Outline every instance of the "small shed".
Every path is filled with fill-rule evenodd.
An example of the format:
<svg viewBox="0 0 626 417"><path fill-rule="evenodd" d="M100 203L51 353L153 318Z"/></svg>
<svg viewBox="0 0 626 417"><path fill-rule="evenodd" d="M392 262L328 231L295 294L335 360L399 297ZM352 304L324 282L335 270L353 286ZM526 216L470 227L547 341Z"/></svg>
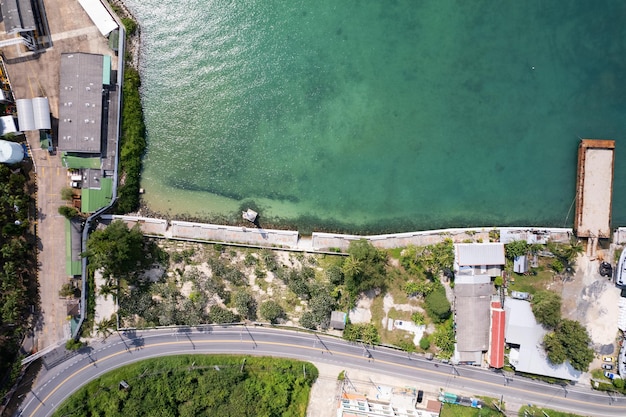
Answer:
<svg viewBox="0 0 626 417"><path fill-rule="evenodd" d="M344 312L337 311L333 311L331 314L330 325L331 328L338 330L344 330L346 324L347 314Z"/></svg>
<svg viewBox="0 0 626 417"><path fill-rule="evenodd" d="M528 272L528 264L529 264L527 255L522 255L514 258L514 272L520 274L524 274Z"/></svg>

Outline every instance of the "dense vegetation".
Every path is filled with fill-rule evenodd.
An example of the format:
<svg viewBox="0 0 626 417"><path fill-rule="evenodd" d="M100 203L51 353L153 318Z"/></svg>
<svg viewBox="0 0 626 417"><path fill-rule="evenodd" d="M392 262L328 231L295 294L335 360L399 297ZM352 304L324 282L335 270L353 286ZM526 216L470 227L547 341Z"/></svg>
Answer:
<svg viewBox="0 0 626 417"><path fill-rule="evenodd" d="M37 308L38 297L36 287L36 263L34 245L34 237L30 231L28 218L29 206L33 206L32 193L27 190L28 175L24 168L9 167L2 164L0 168L0 329L0 397L12 381L16 371L19 371L17 356L22 337L29 324L28 318L31 304Z"/></svg>
<svg viewBox="0 0 626 417"><path fill-rule="evenodd" d="M561 318L561 297L553 292L544 290L535 293L532 303L532 309L537 321L552 332L545 334L543 345L550 361L555 364L560 364L568 360L574 369L586 372L594 357L594 353L590 346L591 340L586 328L576 321Z"/></svg>
<svg viewBox="0 0 626 417"><path fill-rule="evenodd" d="M122 220L116 220L105 228L96 230L89 236L85 256L89 256L89 269L94 270L101 269L105 278L110 280L115 279L123 279L132 284L136 283L139 274L154 264L165 260L165 256L152 240L145 239L138 225L131 229Z"/></svg>
<svg viewBox="0 0 626 417"><path fill-rule="evenodd" d="M142 361L108 373L79 390L56 411L55 416L170 416L193 417L201 415L212 416L279 416L290 417L305 416L311 386L317 378L319 372L312 364L293 360L273 358L217 355L184 355ZM120 389L120 381L124 381L129 385L128 389Z"/></svg>
<svg viewBox="0 0 626 417"><path fill-rule="evenodd" d="M543 290L535 293L532 302L532 311L538 323L549 329L554 329L559 323L561 319L561 298L559 294L548 290Z"/></svg>
<svg viewBox="0 0 626 417"><path fill-rule="evenodd" d="M146 147L144 119L139 91L140 83L140 77L138 71L132 67L127 65L124 74L122 117L119 170L120 185L118 189L118 196L115 207L116 212L123 214L137 210L139 206L140 177L142 168L142 158Z"/></svg>

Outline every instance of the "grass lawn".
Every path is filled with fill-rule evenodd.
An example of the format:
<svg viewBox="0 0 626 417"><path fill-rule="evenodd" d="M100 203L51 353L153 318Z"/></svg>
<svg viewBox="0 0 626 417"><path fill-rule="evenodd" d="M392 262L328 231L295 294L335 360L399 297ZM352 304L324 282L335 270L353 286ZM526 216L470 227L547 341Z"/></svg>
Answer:
<svg viewBox="0 0 626 417"><path fill-rule="evenodd" d="M527 406L520 407L519 414L520 417L525 416L524 411L526 411L528 416L532 416L543 417L544 415L548 415L551 417L586 417L580 415L557 411L549 409L536 407L532 406L531 407Z"/></svg>
<svg viewBox="0 0 626 417"><path fill-rule="evenodd" d="M318 370L310 363L279 358L221 355L179 355L141 361L110 372L84 386L61 405L53 416L155 416L159 415L196 416L200 415L223 416L229 415L245 416L277 415L282 416L305 417L311 386L318 376ZM128 388L122 389L121 381L128 383Z"/></svg>
<svg viewBox="0 0 626 417"><path fill-rule="evenodd" d="M486 417L501 417L502 415L499 411L486 408L482 408L480 409L450 404L444 404L440 413L440 417L479 417L477 416Z"/></svg>
<svg viewBox="0 0 626 417"><path fill-rule="evenodd" d="M533 294L537 291L545 289L553 281L554 273L553 271L549 269L548 265L552 258L540 258L539 265L536 275L519 275L514 273L510 279L509 277L508 288L509 291L516 291L527 292ZM511 278L515 281L513 283Z"/></svg>

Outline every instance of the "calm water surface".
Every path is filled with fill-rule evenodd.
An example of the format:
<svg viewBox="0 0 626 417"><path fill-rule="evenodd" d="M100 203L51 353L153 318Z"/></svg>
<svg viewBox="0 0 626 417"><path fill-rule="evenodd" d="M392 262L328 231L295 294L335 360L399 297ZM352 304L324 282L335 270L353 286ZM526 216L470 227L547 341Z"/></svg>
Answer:
<svg viewBox="0 0 626 417"><path fill-rule="evenodd" d="M398 231L468 225L520 225L571 226L578 138L609 138L617 141L613 215L615 224L626 224L625 171L626 95L623 87L626 69L626 3L619 1L392 1L320 0L312 1L234 0L125 0L142 27L142 91L149 142L142 182L147 205L155 211L209 218L234 218L241 205L255 204L265 217L295 222L301 228L339 228L356 232Z"/></svg>

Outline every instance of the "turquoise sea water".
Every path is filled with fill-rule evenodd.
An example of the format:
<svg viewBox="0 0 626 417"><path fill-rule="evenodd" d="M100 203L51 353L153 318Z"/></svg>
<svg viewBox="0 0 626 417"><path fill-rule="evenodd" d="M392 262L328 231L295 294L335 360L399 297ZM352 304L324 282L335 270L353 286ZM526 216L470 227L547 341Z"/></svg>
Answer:
<svg viewBox="0 0 626 417"><path fill-rule="evenodd" d="M578 138L604 138L617 140L613 224L626 224L624 135L626 131L626 24L626 5L621 1L428 1L320 0L312 1L234 0L125 0L142 27L142 91L149 142L142 182L147 205L155 211L204 217L232 217L252 199L264 216L314 228L340 228L356 232L397 231L458 226L522 225L571 226Z"/></svg>

